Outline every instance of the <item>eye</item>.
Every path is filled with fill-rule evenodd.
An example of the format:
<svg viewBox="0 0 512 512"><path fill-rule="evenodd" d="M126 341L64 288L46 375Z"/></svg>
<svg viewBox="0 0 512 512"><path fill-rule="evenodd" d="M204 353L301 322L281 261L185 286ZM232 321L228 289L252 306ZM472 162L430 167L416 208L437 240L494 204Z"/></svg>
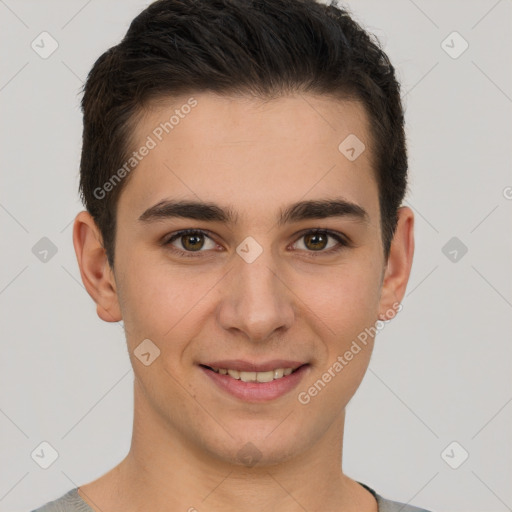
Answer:
<svg viewBox="0 0 512 512"><path fill-rule="evenodd" d="M328 230L318 228L303 232L298 240L294 245L301 243L305 249L299 248L307 257L314 257L336 253L347 247L351 246L350 242L343 234ZM215 250L217 245L209 235L208 231L197 229L186 229L175 233L167 239L163 241L163 245L167 247L173 252L184 257L197 257L208 250ZM329 239L334 240L336 243L329 245Z"/></svg>
<svg viewBox="0 0 512 512"><path fill-rule="evenodd" d="M326 254L330 254L338 252L344 248L350 246L350 242L340 233L321 229L314 229L303 233L296 243L302 242L306 252L307 256L316 256L318 255L313 253L319 253L319 255ZM329 246L328 241L329 238L337 242ZM327 246L329 248L325 250Z"/></svg>
<svg viewBox="0 0 512 512"><path fill-rule="evenodd" d="M206 249L215 249L216 245L214 241L209 237L206 231L200 230L188 229L177 232L164 242L164 245L169 247L172 251L177 253L186 257L193 257L197 255L190 253L205 252L200 250L205 247L205 243L204 239L207 238L210 242L210 247L206 247ZM177 247L173 244L176 240L183 249Z"/></svg>

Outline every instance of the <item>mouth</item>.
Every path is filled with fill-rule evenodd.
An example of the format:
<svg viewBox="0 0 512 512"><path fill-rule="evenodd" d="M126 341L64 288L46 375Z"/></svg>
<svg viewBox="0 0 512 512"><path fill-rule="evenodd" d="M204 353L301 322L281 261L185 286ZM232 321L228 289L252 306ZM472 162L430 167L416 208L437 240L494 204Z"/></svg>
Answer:
<svg viewBox="0 0 512 512"><path fill-rule="evenodd" d="M282 360L258 365L240 361L217 362L208 364L199 364L199 366L206 375L217 384L218 388L229 394L245 401L254 402L273 400L287 393L296 387L310 367L309 363L304 363Z"/></svg>
<svg viewBox="0 0 512 512"><path fill-rule="evenodd" d="M231 378L245 382L254 382L265 383L280 379L293 373L303 366L306 365L301 365L294 368L288 367L277 368L266 371L244 371L228 368L218 368L205 365L199 365L220 375L227 375Z"/></svg>

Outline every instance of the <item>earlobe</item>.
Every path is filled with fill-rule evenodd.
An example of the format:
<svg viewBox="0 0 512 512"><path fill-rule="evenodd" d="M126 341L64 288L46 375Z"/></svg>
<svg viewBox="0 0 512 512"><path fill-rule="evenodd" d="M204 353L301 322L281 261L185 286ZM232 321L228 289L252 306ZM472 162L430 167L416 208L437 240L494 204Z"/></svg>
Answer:
<svg viewBox="0 0 512 512"><path fill-rule="evenodd" d="M73 229L73 243L83 283L87 291L96 304L98 317L107 322L117 322L122 319L114 276L107 259L106 253L103 247L101 234L91 215L86 211L82 211L76 216Z"/></svg>
<svg viewBox="0 0 512 512"><path fill-rule="evenodd" d="M379 319L384 320L393 318L401 308L401 302L404 296L411 270L414 252L414 213L409 207L402 207L398 209L398 222L391 246L383 281L379 309Z"/></svg>

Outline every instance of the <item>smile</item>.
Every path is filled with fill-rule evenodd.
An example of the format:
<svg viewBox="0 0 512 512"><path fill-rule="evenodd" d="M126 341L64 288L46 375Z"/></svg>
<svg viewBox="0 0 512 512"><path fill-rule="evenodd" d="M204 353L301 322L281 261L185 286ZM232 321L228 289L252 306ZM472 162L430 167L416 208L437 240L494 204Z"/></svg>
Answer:
<svg viewBox="0 0 512 512"><path fill-rule="evenodd" d="M275 400L291 392L311 370L310 364L294 364L295 367L287 366L277 366L273 369L268 365L261 371L249 371L248 365L243 369L226 368L221 366L210 366L202 364L198 366L202 371L221 393L225 393L245 402L263 402Z"/></svg>
<svg viewBox="0 0 512 512"><path fill-rule="evenodd" d="M243 381L244 382L262 382L260 383L270 382L291 374L295 370L292 368L277 368L273 370L262 372L258 372L240 371L232 369L218 368L210 368L215 372L224 375L228 375L234 379Z"/></svg>

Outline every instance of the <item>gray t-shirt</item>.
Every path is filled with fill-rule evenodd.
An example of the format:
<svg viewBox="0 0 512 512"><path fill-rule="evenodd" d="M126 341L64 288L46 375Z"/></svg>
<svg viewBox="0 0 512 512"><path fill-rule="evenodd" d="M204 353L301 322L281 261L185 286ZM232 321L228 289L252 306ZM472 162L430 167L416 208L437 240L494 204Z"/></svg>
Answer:
<svg viewBox="0 0 512 512"><path fill-rule="evenodd" d="M52 501L31 512L94 512L92 508L82 499L78 493L78 488L74 488L56 500ZM381 496L365 484L358 482L374 496L378 504L378 512L430 512L424 509L386 499Z"/></svg>

